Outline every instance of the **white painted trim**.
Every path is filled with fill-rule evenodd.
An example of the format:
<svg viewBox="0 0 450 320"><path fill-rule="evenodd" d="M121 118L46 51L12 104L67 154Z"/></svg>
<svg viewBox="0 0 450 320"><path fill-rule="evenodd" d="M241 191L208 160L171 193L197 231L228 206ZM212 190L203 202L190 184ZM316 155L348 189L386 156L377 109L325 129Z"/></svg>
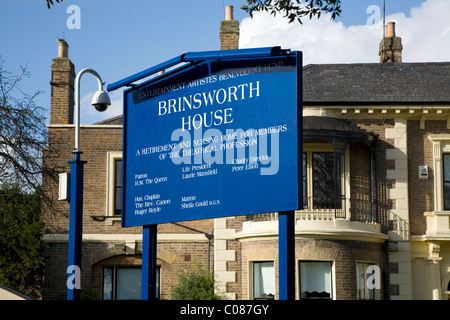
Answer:
<svg viewBox="0 0 450 320"><path fill-rule="evenodd" d="M373 223L365 223L352 221L344 219L338 219L333 221L329 220L311 221L297 220L295 231L296 238L310 238L354 240L358 240L371 242L382 243L390 237L382 232L379 224ZM274 239L278 239L278 221L245 221L242 226L242 231L236 233L235 238L242 242Z"/></svg>
<svg viewBox="0 0 450 320"><path fill-rule="evenodd" d="M105 205L106 210L105 215L112 217L114 214L114 192L115 188L114 184L115 170L114 160L122 159L122 151L107 151L107 172L106 181L107 179L106 186L106 207ZM105 220L108 225L112 225L113 221L119 221L122 219L119 217L115 218Z"/></svg>
<svg viewBox="0 0 450 320"><path fill-rule="evenodd" d="M313 186L312 171L313 173L312 164L312 152L334 152L332 145L329 143L303 143L303 152L307 152L307 189L308 208L312 208L312 200ZM350 147L351 146L347 145L344 156L345 163L343 165L343 172L341 172L341 190L345 192L345 211L346 219L350 219ZM305 210L313 212L316 210L310 209Z"/></svg>
<svg viewBox="0 0 450 320"><path fill-rule="evenodd" d="M216 292L222 293L226 292L226 286L228 282L236 282L236 271L228 271L227 264L228 261L236 261L236 250L227 250L227 240L231 240L234 239L235 229L227 229L227 218L216 218L214 221L214 276L216 283ZM236 293L225 293L226 298L230 300L236 300Z"/></svg>
<svg viewBox="0 0 450 320"><path fill-rule="evenodd" d="M432 142L433 154L433 159L434 181L434 211L439 212L443 211L443 207L444 202L443 195L443 172L442 153L450 153L450 134L429 134L428 139Z"/></svg>
<svg viewBox="0 0 450 320"><path fill-rule="evenodd" d="M83 242L115 242L138 241L142 241L142 234L83 234ZM157 238L157 242L208 242L207 238L202 234L174 234L158 233ZM44 234L43 237L43 241L47 243L68 242L68 234Z"/></svg>
<svg viewBox="0 0 450 320"><path fill-rule="evenodd" d="M113 128L122 129L123 127L123 125L119 125L115 124L116 125L106 124L92 124L90 125L80 125L80 128L93 129L109 129ZM47 124L47 128L75 128L75 125L73 124Z"/></svg>

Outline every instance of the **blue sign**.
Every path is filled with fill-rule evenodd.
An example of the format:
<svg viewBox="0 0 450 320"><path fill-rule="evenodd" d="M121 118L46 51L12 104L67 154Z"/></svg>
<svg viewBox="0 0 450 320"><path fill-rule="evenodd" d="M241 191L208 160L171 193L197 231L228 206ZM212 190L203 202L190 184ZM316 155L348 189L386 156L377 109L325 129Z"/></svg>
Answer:
<svg viewBox="0 0 450 320"><path fill-rule="evenodd" d="M271 57L198 61L125 91L124 98L123 193L122 223L125 227L270 212L294 210L300 207L299 167L298 160L301 153L301 128L302 93L301 52L291 52Z"/></svg>

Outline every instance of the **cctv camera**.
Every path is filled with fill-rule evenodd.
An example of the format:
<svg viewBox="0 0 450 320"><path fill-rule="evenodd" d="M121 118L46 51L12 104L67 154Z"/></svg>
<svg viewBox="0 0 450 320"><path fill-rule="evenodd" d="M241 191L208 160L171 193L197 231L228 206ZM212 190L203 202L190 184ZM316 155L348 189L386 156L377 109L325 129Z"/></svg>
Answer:
<svg viewBox="0 0 450 320"><path fill-rule="evenodd" d="M105 91L101 90L98 90L94 95L91 104L95 107L97 111L102 112L106 110L111 103L109 96Z"/></svg>

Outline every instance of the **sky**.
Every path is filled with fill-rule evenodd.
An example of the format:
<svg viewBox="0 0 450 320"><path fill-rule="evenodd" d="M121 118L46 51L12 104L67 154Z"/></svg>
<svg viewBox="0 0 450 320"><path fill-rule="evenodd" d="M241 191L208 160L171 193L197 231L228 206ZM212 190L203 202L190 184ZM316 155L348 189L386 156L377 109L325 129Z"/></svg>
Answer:
<svg viewBox="0 0 450 320"><path fill-rule="evenodd" d="M342 15L333 22L326 14L319 19L304 18L303 24L289 23L279 15L275 17L266 13L256 13L252 19L240 7L246 0L81 0L77 1L65 0L48 9L45 0L0 0L0 57L3 61L3 69L18 74L21 66L26 66L31 76L20 83L21 89L29 94L43 91L34 101L50 113L50 70L52 59L57 57L58 49L57 38L63 38L69 43L69 57L75 65L76 72L89 67L99 73L106 85L122 79L187 52L220 50L219 34L220 22L225 17L225 6L230 5L234 7L234 19L240 22L240 48L280 46L285 49L303 51L304 64L347 63L378 63L378 47L383 35L382 20L383 0L342 0ZM403 62L450 62L450 0L386 0L386 22L396 22L396 35L403 39ZM90 124L122 114L122 89L109 93L113 104L105 113L99 113L89 104L98 86L95 77L86 73L81 80L81 124Z"/></svg>

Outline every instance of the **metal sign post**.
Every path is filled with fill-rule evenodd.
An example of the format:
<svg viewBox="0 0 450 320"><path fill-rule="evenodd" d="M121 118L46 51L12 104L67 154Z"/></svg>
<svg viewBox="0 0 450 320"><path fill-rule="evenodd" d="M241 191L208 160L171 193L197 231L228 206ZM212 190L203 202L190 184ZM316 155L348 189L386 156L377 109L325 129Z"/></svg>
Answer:
<svg viewBox="0 0 450 320"><path fill-rule="evenodd" d="M295 223L294 211L288 211L286 212L280 212L278 216L279 222L279 300L295 300Z"/></svg>
<svg viewBox="0 0 450 320"><path fill-rule="evenodd" d="M143 226L142 260L142 273L141 296L141 300L156 300L157 295L156 290L157 282L156 276L156 272L157 264L156 266L157 246L157 225Z"/></svg>
<svg viewBox="0 0 450 320"><path fill-rule="evenodd" d="M82 235L83 213L83 182L84 164L87 162L80 159L81 151L74 151L74 160L68 162L70 165L70 194L69 231L68 254L68 270L74 273L69 275L67 281L67 300L80 300L81 289L80 280L81 275Z"/></svg>
<svg viewBox="0 0 450 320"><path fill-rule="evenodd" d="M68 162L70 165L70 203L68 257L68 264L67 273L69 274L66 282L67 286L67 300L80 300L81 282L82 242L83 208L83 183L84 165L87 161L81 161L80 138L80 89L79 91L81 76L86 73L90 73L97 78L99 89L93 96L92 105L100 112L105 111L111 103L108 95L103 90L103 83L101 77L95 70L86 68L81 70L77 75L75 81L75 107L74 111L75 119L75 143L74 160Z"/></svg>

